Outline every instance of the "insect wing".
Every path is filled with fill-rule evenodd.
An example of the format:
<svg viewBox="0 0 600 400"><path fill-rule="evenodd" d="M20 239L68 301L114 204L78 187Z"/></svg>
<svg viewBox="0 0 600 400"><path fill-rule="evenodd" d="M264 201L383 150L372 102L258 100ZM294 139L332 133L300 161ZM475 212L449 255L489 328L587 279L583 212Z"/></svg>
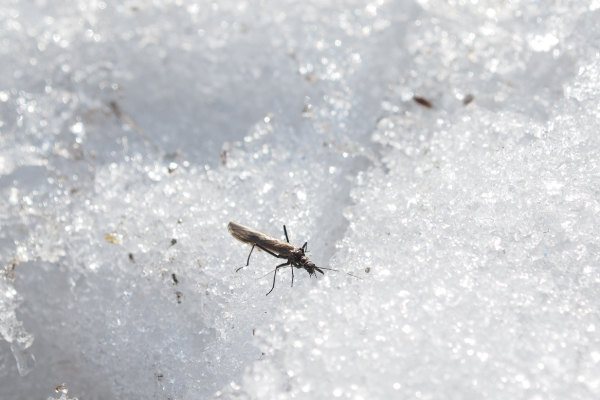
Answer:
<svg viewBox="0 0 600 400"><path fill-rule="evenodd" d="M290 244L269 235L232 221L228 224L228 229L232 236L243 243L260 246L281 256L291 256L296 248Z"/></svg>
<svg viewBox="0 0 600 400"><path fill-rule="evenodd" d="M231 235L238 240L244 243L253 245L268 240L266 239L278 240L266 234L260 232L253 229L232 221L228 225L228 229Z"/></svg>

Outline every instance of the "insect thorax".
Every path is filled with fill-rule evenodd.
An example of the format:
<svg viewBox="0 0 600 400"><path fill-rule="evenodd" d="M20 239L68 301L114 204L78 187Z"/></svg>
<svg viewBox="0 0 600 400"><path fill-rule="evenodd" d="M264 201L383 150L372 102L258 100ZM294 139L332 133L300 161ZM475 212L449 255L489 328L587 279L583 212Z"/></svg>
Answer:
<svg viewBox="0 0 600 400"><path fill-rule="evenodd" d="M304 264L308 261L309 263L310 261L305 255L304 251L301 249L295 249L293 253L291 259L292 262L298 264Z"/></svg>

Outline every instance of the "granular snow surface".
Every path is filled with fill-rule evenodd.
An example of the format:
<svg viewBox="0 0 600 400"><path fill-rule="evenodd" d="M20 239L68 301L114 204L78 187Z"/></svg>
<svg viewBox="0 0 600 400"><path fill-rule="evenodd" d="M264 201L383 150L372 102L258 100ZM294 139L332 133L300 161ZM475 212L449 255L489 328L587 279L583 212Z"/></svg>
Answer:
<svg viewBox="0 0 600 400"><path fill-rule="evenodd" d="M463 399L596 399L600 397L600 85L600 1L563 2L460 0L316 0L302 1L84 0L44 1L7 0L0 5L0 397L4 399ZM308 257L326 273L315 278L296 268L293 287L289 267L279 270L272 294L273 269L284 261L256 248L243 270L251 247L233 239L226 228L233 220L283 240L283 224L294 247L308 242Z"/></svg>

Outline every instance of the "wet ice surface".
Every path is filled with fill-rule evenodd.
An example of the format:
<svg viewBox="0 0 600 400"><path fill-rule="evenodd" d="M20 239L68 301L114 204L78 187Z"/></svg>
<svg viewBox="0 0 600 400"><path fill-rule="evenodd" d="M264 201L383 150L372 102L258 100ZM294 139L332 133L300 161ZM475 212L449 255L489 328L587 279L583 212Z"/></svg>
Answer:
<svg viewBox="0 0 600 400"><path fill-rule="evenodd" d="M57 397L54 387L66 382L69 396L84 399L151 398L324 398L382 399L393 398L594 399L600 394L598 232L600 62L596 23L600 7L596 2L549 6L533 2L275 2L62 2L60 7L41 1L33 12L29 3L16 1L0 6L0 181L0 261L0 398L20 399ZM241 270L250 249L232 238L225 227L231 219L281 238L284 223L295 246L308 241L309 256L319 266L341 270L315 279L297 270L293 289L289 270L283 270L271 295L272 274L261 279L281 261L255 250L250 267Z"/></svg>

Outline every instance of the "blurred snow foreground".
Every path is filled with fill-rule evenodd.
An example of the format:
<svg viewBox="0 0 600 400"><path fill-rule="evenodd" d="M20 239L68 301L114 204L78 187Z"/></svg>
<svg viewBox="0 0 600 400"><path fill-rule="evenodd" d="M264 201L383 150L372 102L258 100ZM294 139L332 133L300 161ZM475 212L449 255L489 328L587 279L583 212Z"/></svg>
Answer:
<svg viewBox="0 0 600 400"><path fill-rule="evenodd" d="M599 2L393 1L65 1L59 2L6 0L0 8L0 399L44 399L61 394L60 399L331 399L597 399L600 395L600 203L600 71ZM288 268L278 274L275 290L267 297L277 259L255 250L249 267L239 271L251 249L233 239L225 228L231 219L281 238L284 223L296 247L308 240L309 257L320 267L337 269L315 279L297 270L293 289Z"/></svg>

